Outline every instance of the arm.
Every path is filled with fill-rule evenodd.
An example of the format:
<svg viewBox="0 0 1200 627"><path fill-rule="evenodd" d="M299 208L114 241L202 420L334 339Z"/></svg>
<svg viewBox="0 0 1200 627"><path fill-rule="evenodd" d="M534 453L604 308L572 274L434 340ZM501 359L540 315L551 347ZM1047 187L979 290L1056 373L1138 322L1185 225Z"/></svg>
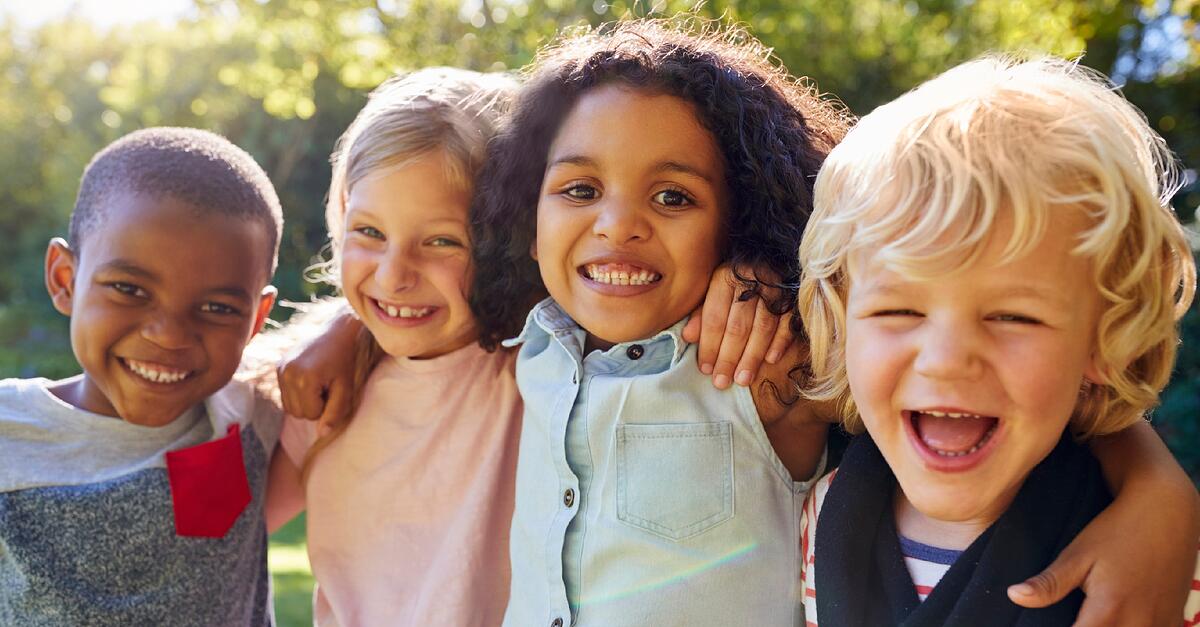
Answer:
<svg viewBox="0 0 1200 627"><path fill-rule="evenodd" d="M763 362L774 364L779 362L784 352L793 342L794 337L790 327L790 315L780 324L781 318L771 313L762 299L752 294L747 295L729 267L722 265L715 270L703 303L693 312L683 331L684 340L698 344L697 359L701 372L712 375L715 388L725 389L733 382L747 386L754 381ZM744 275L754 276L754 272L743 272Z"/></svg>
<svg viewBox="0 0 1200 627"><path fill-rule="evenodd" d="M305 509L305 496L300 470L291 460L281 444L276 446L271 458L265 502L265 516L268 533L273 533Z"/></svg>
<svg viewBox="0 0 1200 627"><path fill-rule="evenodd" d="M1097 438L1091 443L1116 500L1090 524L1046 570L1023 583L1009 588L1010 600L1027 607L1041 607L1056 602L1077 586L1087 595L1075 625L1178 625L1192 580L1200 528L1200 500L1194 486L1149 424L1144 422L1112 435Z"/></svg>
<svg viewBox="0 0 1200 627"><path fill-rule="evenodd" d="M792 344L776 364L769 364L760 369L759 376L751 389L754 402L765 431L775 451L796 481L807 481L815 472L825 450L829 423L835 420L835 413L828 406L811 401L800 394L791 371L808 359L807 351L802 344Z"/></svg>

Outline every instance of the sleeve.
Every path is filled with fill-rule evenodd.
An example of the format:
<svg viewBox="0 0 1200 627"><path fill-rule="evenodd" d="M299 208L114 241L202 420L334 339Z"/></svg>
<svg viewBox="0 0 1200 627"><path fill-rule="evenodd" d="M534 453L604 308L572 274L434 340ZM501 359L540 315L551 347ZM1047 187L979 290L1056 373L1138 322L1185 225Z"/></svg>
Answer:
<svg viewBox="0 0 1200 627"><path fill-rule="evenodd" d="M1184 627L1191 627L1200 625L1200 551L1198 551L1197 561L1189 593L1185 604L1184 613Z"/></svg>
<svg viewBox="0 0 1200 627"><path fill-rule="evenodd" d="M302 466L309 449L318 437L317 431L318 422L295 418L289 415L284 418L279 444L283 451L297 468Z"/></svg>

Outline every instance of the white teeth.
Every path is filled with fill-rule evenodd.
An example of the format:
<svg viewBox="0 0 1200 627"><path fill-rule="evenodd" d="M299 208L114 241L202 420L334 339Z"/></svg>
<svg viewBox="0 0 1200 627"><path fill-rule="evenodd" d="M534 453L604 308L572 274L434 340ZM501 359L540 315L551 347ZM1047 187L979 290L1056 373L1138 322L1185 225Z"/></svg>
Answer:
<svg viewBox="0 0 1200 627"><path fill-rule="evenodd" d="M397 318L418 318L427 316L433 311L433 307L425 307L416 309L406 306L397 307L393 305L376 301L377 305L386 312L389 317Z"/></svg>
<svg viewBox="0 0 1200 627"><path fill-rule="evenodd" d="M599 265L589 264L585 266L586 275L593 280L600 283L627 286L631 285L636 286L647 285L656 281L662 277L658 274L647 270L640 270L631 272L621 271L606 272L601 270Z"/></svg>
<svg viewBox="0 0 1200 627"><path fill-rule="evenodd" d="M170 371L160 369L147 363L126 359L125 362L131 371L141 377L153 382L160 383L175 383L181 381L190 375L190 371Z"/></svg>
<svg viewBox="0 0 1200 627"><path fill-rule="evenodd" d="M967 413L946 412L932 411L923 411L922 413L932 416L939 417L964 418L965 417L978 418L982 418L983 416Z"/></svg>

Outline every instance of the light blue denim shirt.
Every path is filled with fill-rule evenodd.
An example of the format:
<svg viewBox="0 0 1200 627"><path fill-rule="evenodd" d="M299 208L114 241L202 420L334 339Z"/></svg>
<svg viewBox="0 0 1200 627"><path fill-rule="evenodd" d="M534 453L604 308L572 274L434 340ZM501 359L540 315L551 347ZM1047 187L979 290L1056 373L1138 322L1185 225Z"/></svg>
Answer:
<svg viewBox="0 0 1200 627"><path fill-rule="evenodd" d="M794 626L804 622L798 589L800 550L799 517L809 482L795 483L769 443L747 387L717 390L695 364L695 349L681 339L682 322L646 340L625 343L583 356L585 332L548 298L533 309L520 336L507 344L521 344L516 375L525 406L517 473L516 504L511 533L512 588L504 625L511 627L713 625Z"/></svg>

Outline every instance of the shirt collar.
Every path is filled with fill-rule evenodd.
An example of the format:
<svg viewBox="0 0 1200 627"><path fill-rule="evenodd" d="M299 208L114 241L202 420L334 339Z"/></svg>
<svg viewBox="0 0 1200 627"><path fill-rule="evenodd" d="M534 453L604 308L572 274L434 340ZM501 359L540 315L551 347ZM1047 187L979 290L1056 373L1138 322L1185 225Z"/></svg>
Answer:
<svg viewBox="0 0 1200 627"><path fill-rule="evenodd" d="M502 341L504 347L513 347L526 342L539 335L557 337L562 341L578 333L581 344L584 330L551 298L546 298L535 306L528 315L524 327L518 336ZM620 343L607 350L604 354L622 354L635 344L644 346L661 341L670 343L672 367L681 360L688 344L682 337L682 330L687 321L687 317L648 338Z"/></svg>

